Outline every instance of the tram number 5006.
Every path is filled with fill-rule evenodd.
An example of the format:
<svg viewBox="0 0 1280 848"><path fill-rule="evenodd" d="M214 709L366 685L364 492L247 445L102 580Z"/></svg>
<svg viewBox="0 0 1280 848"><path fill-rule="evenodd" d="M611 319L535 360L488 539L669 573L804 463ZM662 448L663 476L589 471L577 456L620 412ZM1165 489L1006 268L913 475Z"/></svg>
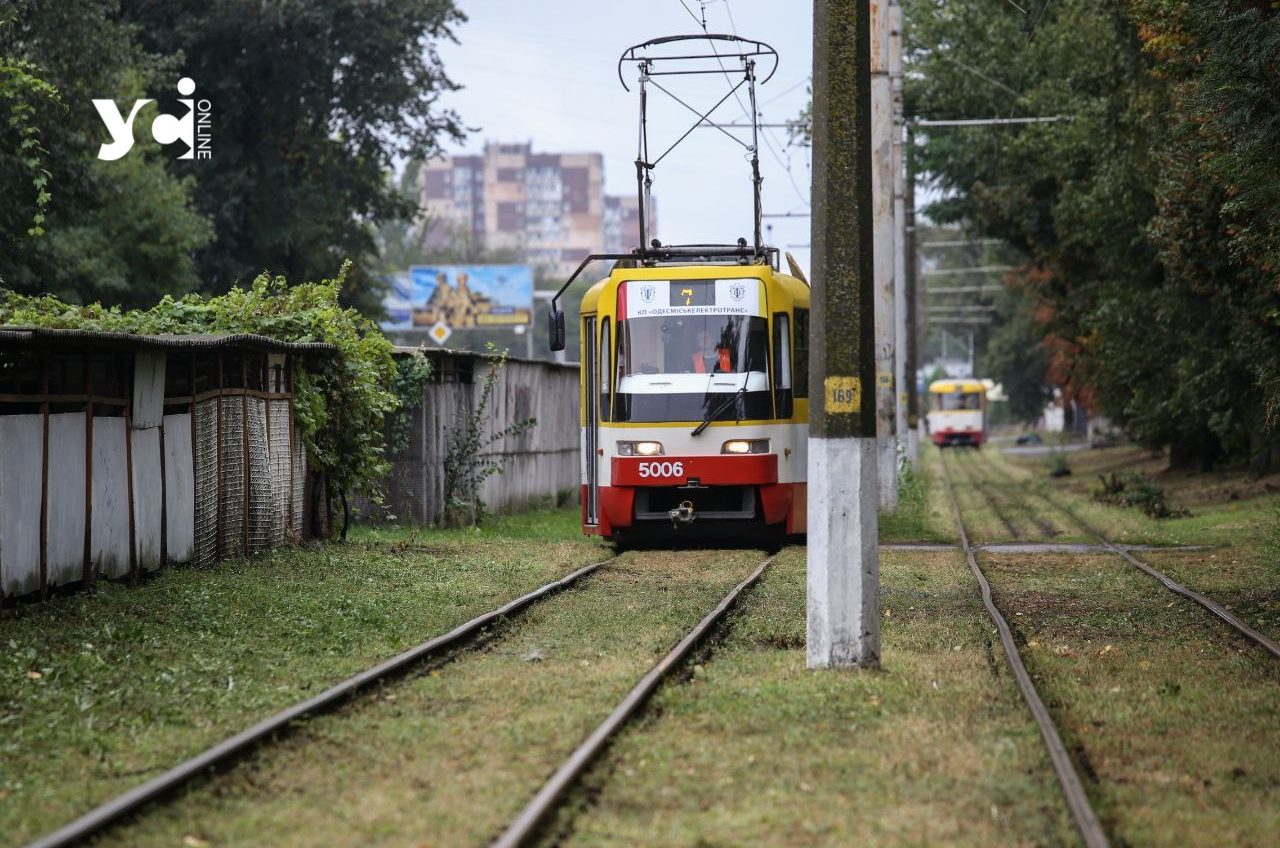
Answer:
<svg viewBox="0 0 1280 848"><path fill-rule="evenodd" d="M638 464L638 475L643 478L683 477L685 473L683 462L678 461L674 462L643 462Z"/></svg>

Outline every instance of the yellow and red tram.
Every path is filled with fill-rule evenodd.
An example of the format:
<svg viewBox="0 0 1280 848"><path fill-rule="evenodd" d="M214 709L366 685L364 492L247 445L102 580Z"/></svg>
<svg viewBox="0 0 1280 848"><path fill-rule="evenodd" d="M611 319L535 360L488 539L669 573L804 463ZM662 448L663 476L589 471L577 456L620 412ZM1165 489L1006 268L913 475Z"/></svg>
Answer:
<svg viewBox="0 0 1280 848"><path fill-rule="evenodd" d="M582 299L580 369L583 532L620 542L636 536L718 527L740 534L752 527L792 535L805 532L808 417L808 337L809 287L789 255L790 275L779 272L779 250L763 246L757 113L753 105L749 141L725 132L747 150L751 169L753 242L665 246L649 237L650 186L656 166L690 134L688 130L661 154L649 153L646 104L649 85L688 106L655 79L659 77L733 79L754 105L757 80L767 82L777 69L778 53L766 43L733 35L703 34L660 37L627 49L618 60L619 79L627 89L623 67L634 67L641 97L636 170L639 247L629 253L588 255L551 300L549 345L554 352L565 348L564 316L556 302L591 261L616 260L608 276L592 285ZM699 116L697 125L712 124L711 115L729 96Z"/></svg>
<svg viewBox="0 0 1280 848"><path fill-rule="evenodd" d="M748 264L707 262L616 268L588 290L581 303L582 518L584 532L616 540L644 532L694 525L748 523L782 534L805 532L805 478L808 419L807 353L809 288L801 279L775 270L777 251L767 251L762 260Z"/></svg>

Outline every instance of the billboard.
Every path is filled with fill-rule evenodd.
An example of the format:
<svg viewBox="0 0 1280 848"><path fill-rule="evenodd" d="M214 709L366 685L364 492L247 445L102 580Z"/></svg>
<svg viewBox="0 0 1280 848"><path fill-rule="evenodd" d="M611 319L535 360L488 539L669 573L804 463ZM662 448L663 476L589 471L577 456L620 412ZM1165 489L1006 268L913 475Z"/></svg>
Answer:
<svg viewBox="0 0 1280 848"><path fill-rule="evenodd" d="M486 329L529 325L532 316L533 272L527 265L420 265L389 276L390 288L383 304L389 319L380 324L385 331L422 331L441 343L457 330Z"/></svg>

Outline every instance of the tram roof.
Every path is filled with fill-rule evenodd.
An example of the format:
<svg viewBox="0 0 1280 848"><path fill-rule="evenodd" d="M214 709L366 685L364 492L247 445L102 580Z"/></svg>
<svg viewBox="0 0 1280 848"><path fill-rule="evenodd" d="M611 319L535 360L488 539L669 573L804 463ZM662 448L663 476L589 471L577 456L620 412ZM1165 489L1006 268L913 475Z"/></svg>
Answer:
<svg viewBox="0 0 1280 848"><path fill-rule="evenodd" d="M808 305L809 287L798 278L775 270L768 264L720 264L699 263L679 265L662 265L647 267L614 268L608 276L599 280L583 295L580 310L588 313L597 311L599 297L606 289L628 280L653 280L662 281L712 279L737 279L754 278L781 286L797 303Z"/></svg>
<svg viewBox="0 0 1280 848"><path fill-rule="evenodd" d="M968 379L946 379L934 381L929 387L929 393L984 393L988 390L981 381Z"/></svg>

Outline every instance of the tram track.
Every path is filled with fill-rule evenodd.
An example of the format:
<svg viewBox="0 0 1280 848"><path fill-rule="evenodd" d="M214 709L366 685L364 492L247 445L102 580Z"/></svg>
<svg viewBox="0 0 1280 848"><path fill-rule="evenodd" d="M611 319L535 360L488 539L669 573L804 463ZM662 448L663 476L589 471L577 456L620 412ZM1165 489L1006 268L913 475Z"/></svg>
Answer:
<svg viewBox="0 0 1280 848"><path fill-rule="evenodd" d="M992 463L984 462L978 455L965 455L959 462L965 469L966 479L979 493L1007 527L1010 522L1004 515L995 491L996 487L990 477L976 475L975 469L989 467ZM1024 502L1019 502L1013 505L1014 511L1023 517L1037 528L1041 536L1047 540L1057 538L1060 534L1059 529L1032 509ZM1026 537L1020 534L1015 536L1015 540Z"/></svg>
<svg viewBox="0 0 1280 848"><path fill-rule="evenodd" d="M168 769L163 773L105 802L62 827L28 844L27 848L57 848L80 844L103 833L149 805L174 797L179 789L214 771L225 769L268 742L282 737L298 722L336 708L376 684L403 676L428 660L444 657L448 652L474 645L488 628L577 583L617 559L613 557L580 568L459 625L446 633L439 635L327 688L317 695L282 710Z"/></svg>
<svg viewBox="0 0 1280 848"><path fill-rule="evenodd" d="M666 678L682 666L689 656L723 620L733 608L743 593L756 583L777 555L771 555L759 564L746 578L731 589L707 615L703 618L664 656L651 668L606 717L562 763L521 811L492 843L492 848L514 848L530 844L539 834L552 815L566 800L578 780L610 743L641 711L644 705Z"/></svg>
<svg viewBox="0 0 1280 848"><path fill-rule="evenodd" d="M1097 539L1098 543L1111 552L1125 560L1131 566L1155 580L1171 592L1200 606L1235 632L1276 659L1280 659L1280 643L1255 629L1213 599L1178 582L1168 575L1113 543L1101 532L1071 508L1046 494L1042 487L1033 483L1028 487L1032 494L1051 508L1065 515L1085 532ZM989 464L994 472L1012 483L1016 480L1007 471Z"/></svg>
<svg viewBox="0 0 1280 848"><path fill-rule="evenodd" d="M973 483L973 487L999 521L1004 525L1012 540L1017 541L1023 538L1022 533L999 504L994 495L987 487L978 485L973 480L972 475L966 474L966 482Z"/></svg>
<svg viewBox="0 0 1280 848"><path fill-rule="evenodd" d="M1039 729L1069 812L1084 843L1091 848L1100 848L1111 844L1091 804L1073 760L1066 748L1051 714L1039 694L1021 657L1008 622L995 603L989 581L977 562L975 551L969 539L952 482L950 470L944 456L942 463L944 484L951 504L966 561L979 586L984 607L997 629L1007 662L1020 693Z"/></svg>

